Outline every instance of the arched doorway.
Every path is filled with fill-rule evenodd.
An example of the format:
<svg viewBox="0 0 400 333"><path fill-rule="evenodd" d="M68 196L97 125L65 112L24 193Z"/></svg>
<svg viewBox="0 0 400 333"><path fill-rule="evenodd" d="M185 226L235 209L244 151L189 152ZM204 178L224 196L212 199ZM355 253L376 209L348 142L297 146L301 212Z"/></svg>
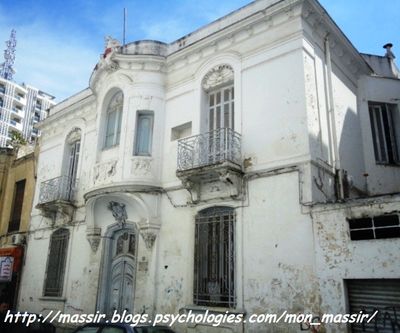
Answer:
<svg viewBox="0 0 400 333"><path fill-rule="evenodd" d="M111 314L115 311L121 313L125 310L132 314L134 309L135 287L136 266L137 258L137 233L134 226L126 224L124 227L117 226L111 227L107 233L104 251L102 280L99 291L99 309L107 314Z"/></svg>

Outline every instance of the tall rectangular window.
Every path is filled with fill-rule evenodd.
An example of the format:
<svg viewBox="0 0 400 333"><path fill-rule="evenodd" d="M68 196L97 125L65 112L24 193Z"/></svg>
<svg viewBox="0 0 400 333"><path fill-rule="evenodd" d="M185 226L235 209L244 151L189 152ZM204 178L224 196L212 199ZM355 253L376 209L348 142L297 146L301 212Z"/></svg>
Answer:
<svg viewBox="0 0 400 333"><path fill-rule="evenodd" d="M194 294L194 303L198 305L205 306L228 307L233 309L236 305L235 282L235 258L234 245L235 233L234 229L235 221L234 209L227 207L213 207L202 211L196 216L195 231Z"/></svg>
<svg viewBox="0 0 400 333"><path fill-rule="evenodd" d="M69 230L64 228L59 229L52 234L50 241L49 253L47 263L46 276L44 290L44 296L61 297L63 290L64 275L66 262L67 253L69 237Z"/></svg>
<svg viewBox="0 0 400 333"><path fill-rule="evenodd" d="M233 85L221 88L209 92L209 130L212 131L221 128L234 128L234 89Z"/></svg>
<svg viewBox="0 0 400 333"><path fill-rule="evenodd" d="M123 107L123 96L122 92L117 92L111 99L107 109L107 116L106 120L104 148L109 148L115 146L119 144L121 128L122 113Z"/></svg>
<svg viewBox="0 0 400 333"><path fill-rule="evenodd" d="M138 111L137 117L136 132L135 144L134 155L145 156L151 156L152 138L153 133L153 129L154 113L151 111Z"/></svg>
<svg viewBox="0 0 400 333"><path fill-rule="evenodd" d="M109 148L111 147L119 144L120 133L121 129L121 120L120 122L121 113L117 111L115 111L108 114L105 142L105 148Z"/></svg>
<svg viewBox="0 0 400 333"><path fill-rule="evenodd" d="M17 231L19 230L20 226L22 211L24 196L26 179L19 181L15 183L14 197L11 217L10 222L8 228L8 232Z"/></svg>
<svg viewBox="0 0 400 333"><path fill-rule="evenodd" d="M369 110L371 125L375 157L376 163L387 164L396 164L400 162L398 148L395 125L398 120L398 117L396 105L381 103L373 103L369 102Z"/></svg>

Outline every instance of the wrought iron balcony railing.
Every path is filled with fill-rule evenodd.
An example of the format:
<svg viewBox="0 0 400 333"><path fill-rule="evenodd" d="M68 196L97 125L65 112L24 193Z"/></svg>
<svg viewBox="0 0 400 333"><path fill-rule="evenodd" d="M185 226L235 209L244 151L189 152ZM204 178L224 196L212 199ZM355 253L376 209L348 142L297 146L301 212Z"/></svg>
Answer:
<svg viewBox="0 0 400 333"><path fill-rule="evenodd" d="M47 203L59 200L66 201L70 202L73 201L77 186L77 180L73 181L70 177L66 176L62 176L55 178L42 182L40 187L39 200L39 204Z"/></svg>
<svg viewBox="0 0 400 333"><path fill-rule="evenodd" d="M201 167L213 165L225 162L230 162L239 166L241 166L241 136L232 129L228 128L221 128L216 130L182 139L178 140L178 150L177 159L178 171L183 171Z"/></svg>

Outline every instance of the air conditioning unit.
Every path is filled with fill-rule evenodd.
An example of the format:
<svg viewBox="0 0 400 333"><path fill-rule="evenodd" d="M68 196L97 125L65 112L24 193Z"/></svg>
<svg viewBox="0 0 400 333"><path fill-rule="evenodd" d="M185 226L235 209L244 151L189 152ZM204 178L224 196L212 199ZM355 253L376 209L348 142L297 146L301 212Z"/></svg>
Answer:
<svg viewBox="0 0 400 333"><path fill-rule="evenodd" d="M11 241L12 245L21 245L25 243L25 236L21 234L15 234L11 236Z"/></svg>

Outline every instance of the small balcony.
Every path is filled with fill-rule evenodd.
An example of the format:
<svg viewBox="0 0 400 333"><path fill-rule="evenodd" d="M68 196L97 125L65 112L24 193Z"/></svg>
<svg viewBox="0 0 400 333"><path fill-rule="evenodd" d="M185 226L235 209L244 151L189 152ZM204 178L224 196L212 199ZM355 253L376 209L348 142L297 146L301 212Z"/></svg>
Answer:
<svg viewBox="0 0 400 333"><path fill-rule="evenodd" d="M216 130L182 139L178 141L178 172L182 172L193 169L225 163L229 163L235 165L240 169L241 167L241 135L229 128L222 128Z"/></svg>
<svg viewBox="0 0 400 333"><path fill-rule="evenodd" d="M41 210L44 216L51 217L55 217L57 213L61 213L62 215L71 219L75 208L74 203L75 195L77 187L77 181L73 181L70 177L66 176L62 176L55 178L42 182L40 186L39 201L36 207Z"/></svg>
<svg viewBox="0 0 400 333"><path fill-rule="evenodd" d="M14 119L11 119L9 123L9 126L13 128L11 129L17 130L19 132L23 131L22 130L22 124Z"/></svg>
<svg viewBox="0 0 400 333"><path fill-rule="evenodd" d="M23 95L17 94L13 96L15 97L14 98L19 101L25 100L25 97Z"/></svg>
<svg viewBox="0 0 400 333"><path fill-rule="evenodd" d="M22 118L23 116L23 110L18 108L13 107L12 110L13 115L17 117Z"/></svg>
<svg viewBox="0 0 400 333"><path fill-rule="evenodd" d="M229 128L221 128L216 130L182 139L178 141L177 170L176 175L182 182L184 186L192 191L194 189L200 194L202 185L221 182L230 185L236 186L238 181L241 177L242 173L241 140L240 134ZM201 200L198 197L195 201Z"/></svg>

